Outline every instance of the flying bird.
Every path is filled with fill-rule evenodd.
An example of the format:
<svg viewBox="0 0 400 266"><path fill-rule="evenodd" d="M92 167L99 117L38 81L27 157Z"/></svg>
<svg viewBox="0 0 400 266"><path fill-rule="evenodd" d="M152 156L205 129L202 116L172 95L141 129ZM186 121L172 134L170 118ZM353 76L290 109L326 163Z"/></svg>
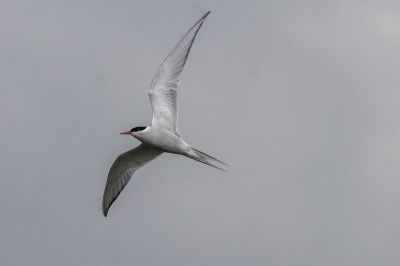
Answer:
<svg viewBox="0 0 400 266"><path fill-rule="evenodd" d="M109 172L103 197L103 202L102 207L104 216L106 217L109 209L136 171L143 166L160 155L165 152L174 154L183 155L192 159L219 169L224 170L220 164L227 166L227 164L196 149L187 144L182 138L178 130L177 90L180 79L180 75L184 67L194 40L205 19L210 14L210 10L200 18L186 33L178 43L171 51L158 68L149 88L149 96L153 113L151 125L135 127L128 131L120 133L121 134L134 137L142 143L138 146L118 156L111 167Z"/></svg>

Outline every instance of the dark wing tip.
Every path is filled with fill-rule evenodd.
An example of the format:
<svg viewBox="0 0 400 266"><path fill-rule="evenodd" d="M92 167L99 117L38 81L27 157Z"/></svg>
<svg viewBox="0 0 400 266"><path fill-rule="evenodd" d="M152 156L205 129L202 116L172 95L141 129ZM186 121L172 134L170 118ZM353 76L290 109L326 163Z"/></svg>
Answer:
<svg viewBox="0 0 400 266"><path fill-rule="evenodd" d="M209 11L205 13L199 20L200 21L204 21L206 18L211 12L212 11Z"/></svg>
<svg viewBox="0 0 400 266"><path fill-rule="evenodd" d="M104 217L107 217L108 212L110 205L108 207L105 203L105 201L103 198L103 203L102 208Z"/></svg>
<svg viewBox="0 0 400 266"><path fill-rule="evenodd" d="M114 202L120 194L122 190L120 191L118 191L111 199L107 198L109 197L108 192L105 192L103 198L103 213L104 217L107 217L108 212L110 208Z"/></svg>
<svg viewBox="0 0 400 266"><path fill-rule="evenodd" d="M107 199L106 201L107 195L107 185L103 195L102 208L103 213L104 217L107 217L108 212L110 205L111 204L107 204Z"/></svg>

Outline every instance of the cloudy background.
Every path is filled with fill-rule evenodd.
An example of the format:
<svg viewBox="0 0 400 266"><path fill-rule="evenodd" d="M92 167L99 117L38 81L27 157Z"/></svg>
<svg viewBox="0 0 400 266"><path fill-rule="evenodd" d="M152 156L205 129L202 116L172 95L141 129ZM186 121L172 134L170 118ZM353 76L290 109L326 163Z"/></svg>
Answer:
<svg viewBox="0 0 400 266"><path fill-rule="evenodd" d="M11 1L0 0L0 265L239 265L400 265L400 228L400 3L394 1L176 1ZM231 164L228 174L178 156L163 155L138 172L112 207L107 218L102 217L101 201L108 170L116 156L138 144L135 139L119 136L120 131L148 124L152 116L146 90L157 67L189 26L208 10L212 10L197 38L183 74L180 90L180 130L188 143Z"/></svg>

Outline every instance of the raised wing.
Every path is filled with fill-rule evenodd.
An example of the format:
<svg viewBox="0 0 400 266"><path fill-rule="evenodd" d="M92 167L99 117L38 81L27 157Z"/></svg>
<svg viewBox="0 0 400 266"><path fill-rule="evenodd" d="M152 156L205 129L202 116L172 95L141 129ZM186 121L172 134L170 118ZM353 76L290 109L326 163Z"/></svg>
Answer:
<svg viewBox="0 0 400 266"><path fill-rule="evenodd" d="M103 203L102 207L104 216L106 217L110 207L116 199L127 184L133 175L137 170L162 153L162 151L156 149L151 147L144 144L141 144L135 148L120 155L118 157L115 161L111 167L109 172L105 189L103 196Z"/></svg>
<svg viewBox="0 0 400 266"><path fill-rule="evenodd" d="M152 81L149 91L149 95L153 111L152 126L165 128L178 133L177 106L177 89L180 80L179 77L184 67L192 45L197 34L204 21L211 12L207 12L204 16L197 21L188 31L174 48L164 60L157 71Z"/></svg>

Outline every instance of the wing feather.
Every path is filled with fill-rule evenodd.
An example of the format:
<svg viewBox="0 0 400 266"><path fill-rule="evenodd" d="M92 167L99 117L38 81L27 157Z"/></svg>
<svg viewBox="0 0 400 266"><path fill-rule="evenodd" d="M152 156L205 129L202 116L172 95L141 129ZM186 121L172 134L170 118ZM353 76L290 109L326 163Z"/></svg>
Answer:
<svg viewBox="0 0 400 266"><path fill-rule="evenodd" d="M110 207L122 191L137 170L162 153L162 151L151 147L144 144L140 144L139 146L118 156L111 167L109 172L105 189L103 196L103 202L102 207L104 216L106 217Z"/></svg>
<svg viewBox="0 0 400 266"><path fill-rule="evenodd" d="M149 91L149 96L153 111L152 126L165 128L178 133L177 102L177 89L180 79L179 77L184 67L191 48L196 36L204 21L210 13L210 10L192 26L164 60L158 69L152 81Z"/></svg>

